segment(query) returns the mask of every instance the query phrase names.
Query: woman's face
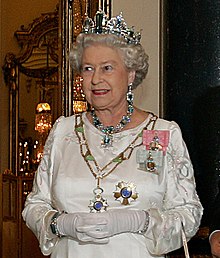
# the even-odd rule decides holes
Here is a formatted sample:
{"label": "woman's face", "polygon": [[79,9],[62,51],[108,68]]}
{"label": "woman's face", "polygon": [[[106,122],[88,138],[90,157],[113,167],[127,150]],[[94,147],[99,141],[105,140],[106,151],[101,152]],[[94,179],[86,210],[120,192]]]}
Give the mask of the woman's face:
{"label": "woman's face", "polygon": [[133,82],[135,74],[135,72],[128,72],[123,62],[122,55],[121,57],[120,52],[113,48],[105,46],[98,44],[85,48],[82,59],[82,72],[81,74],[83,78],[83,89],[87,100],[95,109],[100,110],[108,109],[111,110],[120,108],[120,105],[125,105],[126,101],[126,95],[129,83]]}

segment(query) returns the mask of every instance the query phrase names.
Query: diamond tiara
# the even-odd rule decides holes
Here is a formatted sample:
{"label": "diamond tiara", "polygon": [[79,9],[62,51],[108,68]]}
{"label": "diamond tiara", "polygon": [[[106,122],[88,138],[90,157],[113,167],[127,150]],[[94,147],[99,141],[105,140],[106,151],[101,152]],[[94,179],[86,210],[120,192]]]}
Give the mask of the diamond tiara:
{"label": "diamond tiara", "polygon": [[134,30],[134,26],[133,26],[129,28],[126,23],[121,13],[117,16],[110,19],[108,19],[106,14],[103,11],[99,10],[96,14],[94,18],[94,21],[86,15],[84,21],[83,27],[82,29],[82,33],[87,34],[116,34],[114,35],[120,36],[124,38],[128,44],[140,44],[141,36],[141,31],[135,32]]}

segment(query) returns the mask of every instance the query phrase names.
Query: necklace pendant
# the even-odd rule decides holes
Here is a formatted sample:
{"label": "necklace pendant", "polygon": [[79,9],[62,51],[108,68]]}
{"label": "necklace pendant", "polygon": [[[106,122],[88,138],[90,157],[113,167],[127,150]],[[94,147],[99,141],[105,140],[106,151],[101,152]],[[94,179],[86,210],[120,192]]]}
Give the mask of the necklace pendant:
{"label": "necklace pendant", "polygon": [[96,187],[93,191],[94,195],[95,195],[93,200],[90,200],[90,203],[88,207],[90,208],[90,212],[94,212],[93,213],[106,211],[107,207],[108,207],[107,200],[102,197],[103,189],[98,186],[99,187]]}
{"label": "necklace pendant", "polygon": [[110,134],[105,134],[103,137],[102,142],[101,140],[101,145],[103,148],[107,148],[112,146],[113,138],[114,137]]}

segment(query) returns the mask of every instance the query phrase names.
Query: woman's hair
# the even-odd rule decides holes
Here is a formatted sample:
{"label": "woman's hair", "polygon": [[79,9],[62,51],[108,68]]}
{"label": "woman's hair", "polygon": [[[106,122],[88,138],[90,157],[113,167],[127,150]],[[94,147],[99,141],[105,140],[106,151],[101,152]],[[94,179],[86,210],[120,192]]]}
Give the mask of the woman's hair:
{"label": "woman's hair", "polygon": [[84,34],[82,33],[77,36],[76,42],[70,52],[70,61],[73,67],[77,72],[81,73],[82,63],[82,58],[83,52],[85,48],[95,44],[102,44],[119,50],[122,54],[123,60],[126,68],[130,71],[135,71],[136,73],[132,88],[135,89],[143,80],[145,78],[148,71],[149,64],[148,63],[148,56],[143,48],[140,44],[131,44],[127,43],[125,39],[116,35],[112,34]]}

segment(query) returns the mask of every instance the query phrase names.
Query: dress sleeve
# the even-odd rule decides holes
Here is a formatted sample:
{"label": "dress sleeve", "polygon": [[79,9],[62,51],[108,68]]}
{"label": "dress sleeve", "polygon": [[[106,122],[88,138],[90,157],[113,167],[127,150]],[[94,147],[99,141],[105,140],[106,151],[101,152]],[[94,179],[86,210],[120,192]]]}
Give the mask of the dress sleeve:
{"label": "dress sleeve", "polygon": [[182,138],[182,135],[179,127],[175,122],[171,122],[170,131],[170,139],[169,144],[165,158],[163,173],[165,173],[165,181],[166,189],[163,200],[163,209],[156,207],[154,207],[149,210],[150,218],[150,224],[145,236],[148,240],[146,243],[148,249],[151,253],[156,255],[165,254],[179,248],[183,245],[181,232],[183,228],[186,235],[187,240],[194,236],[198,230],[203,212],[203,208],[197,195],[193,167],[188,152],[187,148]]}
{"label": "dress sleeve", "polygon": [[45,144],[43,156],[34,177],[32,192],[28,195],[26,200],[24,209],[22,213],[23,218],[27,225],[33,232],[38,239],[41,250],[44,255],[49,255],[52,251],[53,248],[60,239],[51,233],[50,226],[51,219],[56,210],[52,208],[50,188],[52,181],[53,158],[54,146],[54,142],[55,136],[61,121],[64,117],[58,118],[50,132]]}

